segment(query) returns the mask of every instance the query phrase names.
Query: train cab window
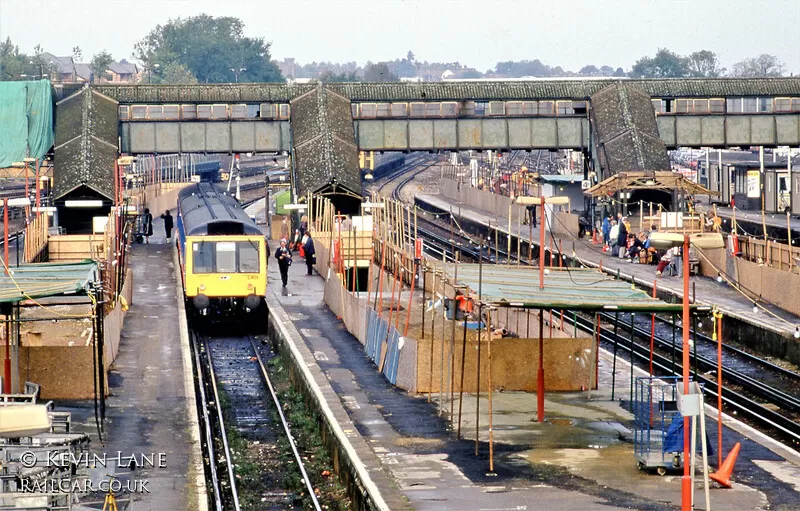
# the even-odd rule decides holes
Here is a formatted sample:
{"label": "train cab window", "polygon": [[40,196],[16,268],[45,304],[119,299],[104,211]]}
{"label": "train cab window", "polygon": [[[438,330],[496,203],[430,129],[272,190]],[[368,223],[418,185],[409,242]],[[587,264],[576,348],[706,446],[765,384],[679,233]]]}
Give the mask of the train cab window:
{"label": "train cab window", "polygon": [[390,104],[386,103],[377,103],[376,106],[376,117],[382,118],[386,118],[391,116]]}
{"label": "train cab window", "polygon": [[254,241],[246,241],[244,242],[238,242],[238,254],[239,264],[238,271],[241,273],[255,273],[259,272],[259,247]]}
{"label": "train cab window", "polygon": [[214,243],[208,242],[194,242],[192,248],[193,257],[192,260],[192,270],[194,274],[209,273],[214,273]]}
{"label": "train cab window", "polygon": [[216,242],[216,272],[221,273],[231,273],[236,272],[236,242]]}

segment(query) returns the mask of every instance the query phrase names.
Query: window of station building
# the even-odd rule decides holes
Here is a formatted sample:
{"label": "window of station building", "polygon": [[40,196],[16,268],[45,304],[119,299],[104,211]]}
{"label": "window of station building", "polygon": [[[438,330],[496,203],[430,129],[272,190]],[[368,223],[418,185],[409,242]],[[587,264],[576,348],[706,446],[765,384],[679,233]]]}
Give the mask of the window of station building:
{"label": "window of station building", "polygon": [[721,98],[715,99],[709,99],[709,113],[725,113],[725,100]]}
{"label": "window of station building", "polygon": [[538,113],[538,101],[526,101],[522,103],[522,114],[527,116],[534,115]]}
{"label": "window of station building", "polygon": [[488,102],[476,101],[474,104],[475,106],[473,114],[475,116],[483,116],[487,115],[489,105]]}
{"label": "window of station building", "polygon": [[[277,105],[273,104],[266,103],[262,103],[259,107],[259,114],[260,118],[267,119],[275,119],[277,116]],[[357,105],[352,105],[353,107],[357,107]]]}
{"label": "window of station building", "polygon": [[743,106],[742,98],[726,98],[726,111],[729,113],[741,113]]}
{"label": "window of station building", "polygon": [[131,120],[145,120],[147,117],[147,107],[144,105],[132,105],[131,108]]}
{"label": "window of station building", "polygon": [[391,103],[391,117],[407,117],[408,113],[408,103],[401,103]]}
{"label": "window of station building", "polygon": [[554,115],[554,101],[539,101],[538,108],[538,115]]}
{"label": "window of station building", "polygon": [[692,113],[708,113],[709,109],[709,99],[696,99],[692,101]]}
{"label": "window of station building", "polygon": [[196,110],[196,115],[197,119],[212,119],[212,105],[197,105]]}
{"label": "window of station building", "polygon": [[376,114],[376,105],[373,103],[362,103],[360,110],[360,118],[375,118]]}
{"label": "window of station building", "polygon": [[757,112],[758,102],[758,98],[752,97],[743,98],[742,103],[742,113],[753,113]]}
{"label": "window of station building", "polygon": [[119,120],[124,121],[126,121],[130,119],[130,109],[128,105],[120,105],[118,108],[118,114]]}
{"label": "window of station building", "polygon": [[493,101],[489,102],[489,108],[488,115],[495,116],[501,116],[505,114],[505,102],[501,101]]}
{"label": "window of station building", "polygon": [[230,117],[233,119],[242,119],[247,118],[247,104],[235,104],[230,106]]}
{"label": "window of station building", "polygon": [[574,114],[581,115],[585,115],[588,111],[587,103],[584,101],[573,101],[572,106]]}
{"label": "window of station building", "polygon": [[462,103],[460,111],[462,116],[475,116],[476,106],[474,101],[466,101]]}
{"label": "window of station building", "polygon": [[517,116],[523,114],[523,102],[519,101],[507,101],[506,104],[506,115],[511,116]]}
{"label": "window of station building", "polygon": [[291,112],[291,108],[289,104],[281,104],[279,105],[278,106],[278,117],[283,120],[287,120],[290,118]]}
{"label": "window of station building", "polygon": [[654,112],[657,114],[664,113],[665,111],[665,104],[664,100],[658,99],[651,99],[651,102],[653,106]]}
{"label": "window of station building", "polygon": [[255,104],[248,104],[247,107],[247,117],[252,119],[260,117],[259,116],[259,105]]}
{"label": "window of station building", "polygon": [[410,117],[420,118],[424,116],[426,110],[425,103],[416,102],[412,102],[410,105]]}
{"label": "window of station building", "polygon": [[181,118],[190,120],[197,119],[197,105],[186,104],[188,105],[181,105]]}
{"label": "window of station building", "polygon": [[228,105],[220,104],[212,105],[212,119],[226,119],[228,116]]}
{"label": "window of station building", "polygon": [[376,117],[382,118],[386,118],[391,116],[391,105],[387,103],[377,103],[376,106]]}
{"label": "window of station building", "polygon": [[444,117],[457,117],[459,111],[457,102],[442,102],[441,105],[441,115]]}
{"label": "window of station building", "polygon": [[792,111],[792,98],[776,98],[774,102],[774,107],[776,112],[788,112]]}
{"label": "window of station building", "polygon": [[760,97],[762,98],[757,98],[758,102],[758,112],[773,112],[773,98],[767,97]]}
{"label": "window of station building", "polygon": [[351,116],[354,118],[360,118],[360,109],[358,104],[352,102],[351,107]]}
{"label": "window of station building", "polygon": [[425,117],[441,117],[441,103],[435,102],[425,103]]}
{"label": "window of station building", "polygon": [[691,110],[692,100],[686,99],[676,99],[674,102],[675,113],[689,113]]}
{"label": "window of station building", "polygon": [[180,120],[180,110],[179,105],[163,105],[163,118],[166,120]]}
{"label": "window of station building", "polygon": [[570,115],[574,114],[574,110],[572,101],[556,101],[556,111],[558,115]]}

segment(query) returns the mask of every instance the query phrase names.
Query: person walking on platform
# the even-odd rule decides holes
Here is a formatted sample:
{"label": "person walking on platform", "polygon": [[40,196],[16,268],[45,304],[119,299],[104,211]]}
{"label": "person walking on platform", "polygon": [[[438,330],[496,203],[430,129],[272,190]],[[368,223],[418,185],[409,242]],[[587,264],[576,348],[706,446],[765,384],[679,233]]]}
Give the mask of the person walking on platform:
{"label": "person walking on platform", "polygon": [[305,241],[303,246],[306,265],[307,267],[307,275],[310,276],[313,274],[313,266],[316,262],[315,254],[315,250],[314,243],[309,230],[305,234]]}
{"label": "person walking on platform", "polygon": [[169,210],[167,210],[161,216],[164,222],[164,226],[166,237],[167,244],[171,244],[171,235],[174,227],[173,218]]}
{"label": "person walking on platform", "polygon": [[149,244],[149,237],[153,235],[153,224],[152,226],[153,218],[150,212],[149,208],[145,208],[142,219],[142,227],[143,233],[145,237],[146,243]]}
{"label": "person walking on platform", "polygon": [[285,288],[288,283],[288,270],[292,261],[292,252],[286,247],[287,243],[284,237],[280,242],[280,247],[276,249],[275,257],[278,261],[279,268],[283,287]]}

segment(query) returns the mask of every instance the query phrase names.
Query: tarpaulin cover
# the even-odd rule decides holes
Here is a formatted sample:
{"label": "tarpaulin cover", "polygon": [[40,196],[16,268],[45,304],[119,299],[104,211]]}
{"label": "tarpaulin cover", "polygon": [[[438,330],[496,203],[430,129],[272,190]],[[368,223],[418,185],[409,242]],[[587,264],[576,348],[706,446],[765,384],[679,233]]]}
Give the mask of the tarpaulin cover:
{"label": "tarpaulin cover", "polygon": [[0,168],[10,167],[12,163],[21,161],[27,157],[42,159],[53,145],[54,141],[52,88],[48,80],[31,81],[0,82]]}

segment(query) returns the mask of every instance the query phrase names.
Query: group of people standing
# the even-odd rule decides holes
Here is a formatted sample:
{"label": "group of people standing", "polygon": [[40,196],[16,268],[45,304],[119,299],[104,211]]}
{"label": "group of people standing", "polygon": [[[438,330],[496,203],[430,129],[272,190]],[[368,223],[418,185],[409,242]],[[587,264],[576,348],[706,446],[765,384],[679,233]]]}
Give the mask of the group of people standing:
{"label": "group of people standing", "polygon": [[[150,212],[149,208],[145,208],[141,220],[141,234],[144,238],[146,243],[149,244],[149,237],[153,235],[153,217]],[[160,216],[164,222],[165,235],[167,244],[171,243],[172,232],[174,227],[174,221],[169,210],[167,210]]]}
{"label": "group of people standing", "polygon": [[306,276],[313,275],[313,265],[316,263],[314,243],[308,228],[308,218],[304,215],[301,219],[300,227],[295,231],[295,235],[291,242],[289,240],[290,229],[288,219],[284,218],[281,225],[281,235],[280,246],[276,249],[275,256],[278,262],[283,287],[285,288],[288,283],[288,270],[292,263],[293,251],[299,251],[301,257],[304,257],[307,270]]}
{"label": "group of people standing", "polygon": [[[621,258],[634,263],[639,262],[643,253],[655,255],[656,251],[650,245],[650,235],[658,230],[654,224],[649,233],[642,231],[637,234],[630,233],[630,225],[625,217],[619,212],[616,219],[610,215],[604,218],[601,226],[603,235],[604,251],[611,251],[612,256]],[[680,256],[680,248],[668,250],[660,256],[656,272],[656,276],[660,277],[668,266],[675,258]]]}

